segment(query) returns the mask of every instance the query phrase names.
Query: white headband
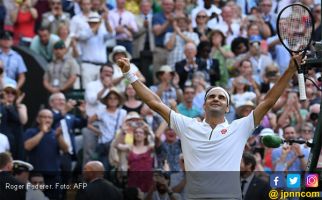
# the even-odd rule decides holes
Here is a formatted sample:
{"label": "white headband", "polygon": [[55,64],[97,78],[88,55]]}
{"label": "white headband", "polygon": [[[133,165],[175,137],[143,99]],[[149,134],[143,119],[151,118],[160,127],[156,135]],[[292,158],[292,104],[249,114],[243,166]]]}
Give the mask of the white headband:
{"label": "white headband", "polygon": [[217,89],[218,90],[222,91],[226,97],[228,106],[230,101],[229,95],[225,89],[221,87],[217,86],[219,87],[214,87],[210,89],[207,93],[205,97],[205,101],[209,95],[210,92]]}

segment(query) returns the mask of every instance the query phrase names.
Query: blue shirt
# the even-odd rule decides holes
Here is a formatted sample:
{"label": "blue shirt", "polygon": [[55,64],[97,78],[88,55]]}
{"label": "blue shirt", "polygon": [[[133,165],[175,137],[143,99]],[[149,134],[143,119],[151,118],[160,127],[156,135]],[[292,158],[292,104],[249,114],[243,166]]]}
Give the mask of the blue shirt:
{"label": "blue shirt", "polygon": [[[53,129],[52,128],[49,132],[45,133],[43,137],[40,141],[38,145],[33,148],[32,150],[27,152],[28,161],[34,166],[34,170],[39,170],[43,172],[59,172],[60,160],[59,147],[58,142],[56,138],[55,133]],[[40,132],[39,128],[31,128],[26,130],[24,134],[24,141],[28,140],[36,135]]]}
{"label": "blue shirt", "polygon": [[192,108],[190,108],[190,109],[186,107],[183,103],[180,103],[177,107],[179,113],[180,113],[188,117],[194,118],[200,116],[201,114],[201,110],[199,110],[196,106],[192,106]]}
{"label": "blue shirt", "polygon": [[4,53],[1,49],[0,52],[0,59],[3,63],[6,76],[16,81],[19,74],[27,72],[27,69],[25,64],[22,58],[16,51],[12,50],[9,51],[8,54]]}
{"label": "blue shirt", "polygon": [[[160,47],[164,47],[164,39],[167,32],[173,32],[173,28],[172,26],[168,26],[165,32],[159,35],[160,36],[155,36],[155,45]],[[162,13],[158,13],[154,15],[153,14],[152,23],[153,26],[157,25],[161,25],[165,23],[167,20],[163,12]]]}

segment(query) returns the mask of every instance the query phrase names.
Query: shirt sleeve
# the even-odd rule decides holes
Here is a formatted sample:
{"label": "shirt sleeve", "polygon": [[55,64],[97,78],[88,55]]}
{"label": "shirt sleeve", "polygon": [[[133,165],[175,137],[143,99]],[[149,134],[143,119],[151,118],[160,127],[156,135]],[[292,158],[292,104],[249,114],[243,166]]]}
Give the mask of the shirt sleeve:
{"label": "shirt sleeve", "polygon": [[236,127],[236,133],[241,134],[246,138],[250,137],[252,134],[255,128],[254,117],[254,115],[253,110],[249,115],[240,119],[232,121],[231,127]]}
{"label": "shirt sleeve", "polygon": [[181,114],[174,112],[176,111],[171,110],[170,113],[170,126],[180,138],[181,138],[185,131],[187,130],[188,124],[191,124],[194,119],[192,118],[187,117]]}

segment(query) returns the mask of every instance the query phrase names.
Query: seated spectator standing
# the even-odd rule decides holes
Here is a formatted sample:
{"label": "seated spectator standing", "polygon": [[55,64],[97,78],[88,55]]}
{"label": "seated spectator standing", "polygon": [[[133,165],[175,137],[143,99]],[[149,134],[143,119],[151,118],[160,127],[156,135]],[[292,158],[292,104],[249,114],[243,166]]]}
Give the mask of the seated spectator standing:
{"label": "seated spectator standing", "polygon": [[56,35],[50,33],[48,27],[41,27],[38,31],[38,35],[33,38],[31,43],[30,48],[32,50],[39,55],[44,58],[47,62],[51,62],[53,57],[53,47],[56,42],[59,41],[59,37]]}
{"label": "seated spectator standing", "polygon": [[79,68],[78,64],[74,58],[66,56],[66,52],[67,50],[65,46],[64,41],[60,40],[60,41],[56,42],[53,47],[54,51],[54,56],[53,60],[50,64],[49,62],[48,68],[44,75],[43,82],[43,84],[47,91],[50,93],[62,92],[66,94],[66,93],[72,89],[77,77],[77,69]]}
{"label": "seated spectator standing", "polygon": [[27,71],[27,69],[23,60],[21,56],[15,51],[11,48],[13,44],[12,36],[9,32],[5,31],[0,36],[0,48],[1,46],[0,55],[0,59],[2,62],[4,66],[4,72],[6,76],[12,79],[17,81],[17,88],[20,89],[23,85],[25,81],[25,74]]}
{"label": "seated spectator standing", "polygon": [[43,14],[42,16],[42,20],[41,25],[45,27],[49,27],[49,29],[50,33],[57,34],[59,25],[63,23],[64,24],[69,25],[70,18],[70,14],[65,12],[63,12],[62,1],[63,0],[50,0],[50,11]]}
{"label": "seated spectator standing", "polygon": [[121,45],[125,47],[128,52],[132,53],[132,48],[133,34],[137,32],[138,30],[134,15],[130,12],[125,9],[125,0],[117,0],[116,3],[117,4],[115,9],[111,10],[109,14],[109,20],[113,29],[116,33],[116,41],[117,45]]}
{"label": "seated spectator standing", "polygon": [[[51,111],[46,109],[43,109],[39,111],[37,118],[38,127],[32,128],[27,129],[24,135],[24,146],[27,152],[28,161],[33,165],[36,171],[41,171],[43,174],[47,185],[54,185],[60,182],[60,176],[59,172],[60,162],[60,158],[59,149],[66,153],[68,150],[68,146],[64,140],[61,127],[54,131],[52,128],[53,119],[53,115]],[[49,198],[59,198],[60,194],[59,192],[59,188],[53,188],[55,189],[45,191],[45,192]]]}
{"label": "seated spectator standing", "polygon": [[15,44],[19,44],[29,46],[30,43],[35,34],[35,25],[38,14],[37,10],[33,7],[31,0],[22,0],[20,4],[18,0],[16,5],[17,5],[16,9],[10,13],[10,15],[11,19],[14,24],[14,42]]}
{"label": "seated spectator standing", "polygon": [[[96,149],[96,157],[92,158],[102,161],[107,172],[110,170],[110,166],[107,155],[109,155],[110,145],[115,136],[116,132],[121,126],[126,116],[126,111],[120,107],[122,104],[122,97],[120,93],[115,89],[111,88],[102,95],[100,101],[107,107],[95,110],[94,115],[89,118],[88,123],[88,127],[98,138],[98,145]],[[98,120],[98,128],[96,128],[93,123]]]}
{"label": "seated spectator standing", "polygon": [[84,27],[84,30],[81,38],[77,38],[81,40],[80,44],[82,53],[81,57],[82,61],[81,72],[82,77],[82,81],[83,87],[86,87],[86,84],[92,81],[97,79],[100,67],[102,65],[107,62],[106,48],[104,44],[107,40],[113,36],[112,30],[111,30],[109,25],[107,21],[102,20],[101,16],[96,12],[91,12],[88,17],[87,21],[88,25]]}

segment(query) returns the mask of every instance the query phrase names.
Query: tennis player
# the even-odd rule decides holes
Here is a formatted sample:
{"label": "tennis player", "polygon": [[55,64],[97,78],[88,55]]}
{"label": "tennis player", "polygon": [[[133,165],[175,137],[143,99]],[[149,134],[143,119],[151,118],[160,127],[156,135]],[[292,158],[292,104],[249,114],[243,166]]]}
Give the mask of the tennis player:
{"label": "tennis player", "polygon": [[267,112],[275,103],[288,85],[290,80],[297,70],[294,59],[301,60],[300,55],[295,55],[291,60],[288,68],[285,72],[267,94],[264,100],[246,117],[236,120],[229,124],[225,118],[225,114],[229,111],[230,96],[222,87],[212,87],[207,90],[203,107],[205,111],[205,119],[201,122],[196,119],[187,117],[175,112],[163,103],[159,97],[144,85],[132,71],[130,68],[130,62],[126,59],[121,59],[117,61],[118,65],[135,90],[137,94],[150,108],[158,113],[165,119],[180,138],[185,162],[185,169],[188,171],[187,176],[187,199],[242,199],[239,173],[241,160],[244,148],[248,138]]}

